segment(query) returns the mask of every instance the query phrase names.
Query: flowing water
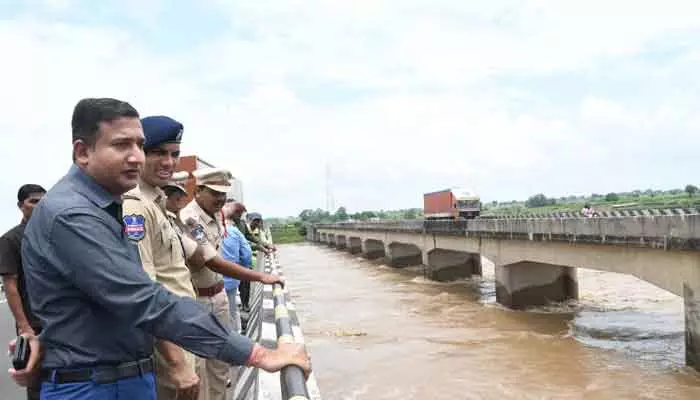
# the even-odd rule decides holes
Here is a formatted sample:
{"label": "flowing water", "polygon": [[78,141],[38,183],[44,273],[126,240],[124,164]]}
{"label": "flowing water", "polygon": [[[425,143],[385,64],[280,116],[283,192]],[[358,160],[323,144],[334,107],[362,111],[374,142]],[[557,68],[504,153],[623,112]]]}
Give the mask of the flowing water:
{"label": "flowing water", "polygon": [[397,269],[314,244],[282,245],[279,253],[298,312],[323,398],[329,400],[374,399],[700,399],[700,375],[684,366],[683,307],[680,298],[630,276],[580,269],[578,273],[580,298],[578,302],[524,311],[507,310],[496,303],[492,264],[484,260],[484,277],[446,283],[433,282],[423,278],[422,267]]}

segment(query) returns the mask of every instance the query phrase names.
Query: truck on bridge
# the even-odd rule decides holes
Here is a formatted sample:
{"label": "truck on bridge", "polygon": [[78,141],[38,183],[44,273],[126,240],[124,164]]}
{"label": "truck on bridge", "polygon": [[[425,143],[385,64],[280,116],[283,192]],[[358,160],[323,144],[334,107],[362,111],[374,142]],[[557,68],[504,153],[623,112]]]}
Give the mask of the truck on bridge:
{"label": "truck on bridge", "polygon": [[[187,194],[187,198],[186,203],[190,201],[193,198],[196,185],[195,179],[191,175],[192,172],[198,169],[205,168],[214,168],[215,166],[196,155],[188,155],[186,156],[181,156],[177,169],[177,171],[185,171],[189,173],[190,177],[186,182],[185,187]],[[242,182],[239,178],[234,178],[231,183],[231,189],[229,195],[231,197],[238,201],[243,201],[243,187]]]}
{"label": "truck on bridge", "polygon": [[472,219],[478,217],[481,211],[481,202],[479,196],[469,191],[462,188],[451,188],[443,190],[424,194],[424,217],[426,220],[445,219]]}

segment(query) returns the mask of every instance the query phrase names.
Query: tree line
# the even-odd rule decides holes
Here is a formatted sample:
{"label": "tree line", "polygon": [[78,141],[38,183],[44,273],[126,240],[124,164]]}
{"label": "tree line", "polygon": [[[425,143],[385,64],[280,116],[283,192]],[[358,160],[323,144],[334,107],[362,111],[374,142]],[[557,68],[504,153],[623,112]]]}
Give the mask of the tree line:
{"label": "tree line", "polygon": [[326,223],[339,222],[351,220],[356,221],[370,221],[376,219],[384,220],[391,219],[415,219],[422,218],[422,209],[418,208],[414,208],[398,210],[362,211],[352,213],[348,213],[347,209],[341,206],[333,213],[318,208],[314,210],[312,209],[306,209],[301,212],[298,217],[300,221],[307,223]]}
{"label": "tree line", "polygon": [[[691,197],[695,196],[700,191],[697,185],[687,184],[684,189],[658,190],[648,189],[644,191],[640,190],[636,190],[631,192],[611,192],[604,195],[595,193],[591,194],[590,197],[579,196],[581,197],[574,196],[562,197],[558,199],[548,197],[541,193],[529,197],[525,202],[525,206],[529,208],[535,208],[548,206],[558,204],[556,203],[574,202],[578,200],[589,200],[599,202],[617,202],[624,198],[634,199],[644,197],[653,198],[667,195],[676,196],[684,193]],[[516,204],[517,202],[499,203],[502,204]],[[498,205],[498,202],[493,202],[492,205]]]}

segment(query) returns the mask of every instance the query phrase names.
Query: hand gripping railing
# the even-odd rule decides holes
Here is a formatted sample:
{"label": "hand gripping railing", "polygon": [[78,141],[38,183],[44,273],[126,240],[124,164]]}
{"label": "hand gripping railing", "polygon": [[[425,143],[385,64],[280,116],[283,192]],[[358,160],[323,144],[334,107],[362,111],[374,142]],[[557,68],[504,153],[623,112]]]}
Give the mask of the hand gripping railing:
{"label": "hand gripping railing", "polygon": [[[282,285],[277,283],[273,285],[273,296],[274,312],[278,343],[294,343],[295,340],[288,308],[286,303],[285,294]],[[283,399],[294,400],[305,400],[309,399],[309,395],[304,374],[302,369],[294,364],[283,368],[280,372],[280,381]],[[273,254],[265,257],[265,266],[266,272],[276,275],[282,275],[281,271],[277,268],[277,261]]]}

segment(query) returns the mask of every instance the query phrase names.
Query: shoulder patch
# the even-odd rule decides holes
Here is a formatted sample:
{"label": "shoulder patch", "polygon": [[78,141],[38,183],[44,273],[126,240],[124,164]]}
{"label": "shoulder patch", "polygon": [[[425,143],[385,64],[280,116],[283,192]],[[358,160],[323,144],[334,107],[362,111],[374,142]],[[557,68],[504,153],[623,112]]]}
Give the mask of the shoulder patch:
{"label": "shoulder patch", "polygon": [[200,224],[197,224],[191,228],[191,235],[196,241],[200,242],[204,241],[205,237],[204,227]]}
{"label": "shoulder patch", "polygon": [[142,240],[145,236],[145,219],[143,215],[137,214],[131,214],[123,217],[123,221],[125,226],[125,231],[127,238],[134,241],[138,241]]}

